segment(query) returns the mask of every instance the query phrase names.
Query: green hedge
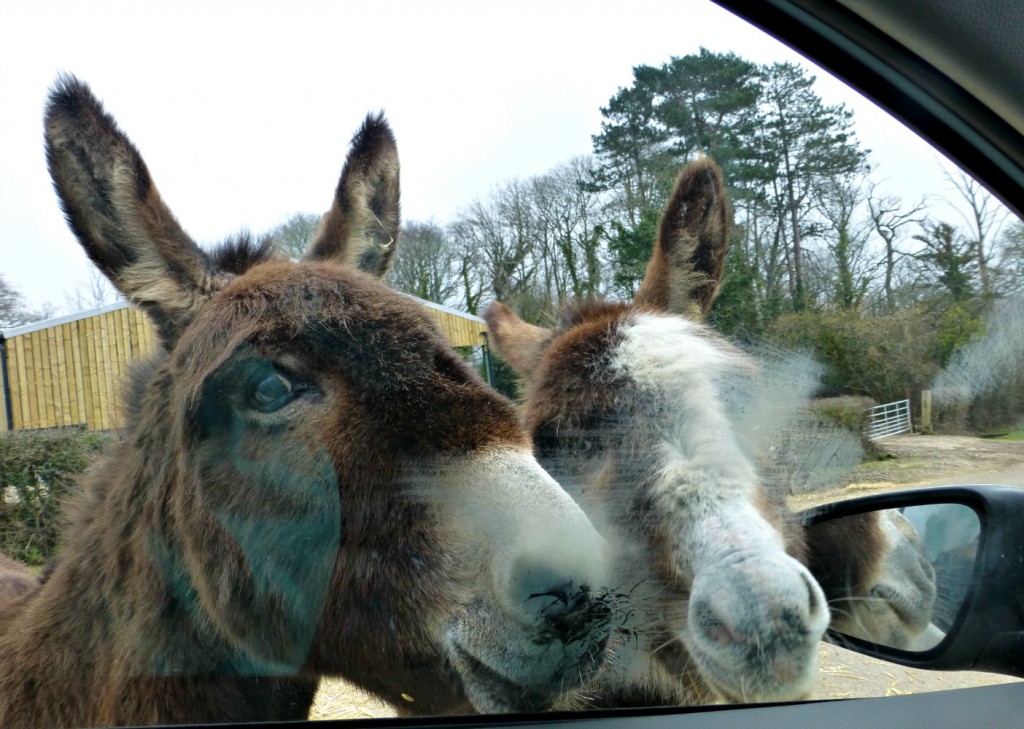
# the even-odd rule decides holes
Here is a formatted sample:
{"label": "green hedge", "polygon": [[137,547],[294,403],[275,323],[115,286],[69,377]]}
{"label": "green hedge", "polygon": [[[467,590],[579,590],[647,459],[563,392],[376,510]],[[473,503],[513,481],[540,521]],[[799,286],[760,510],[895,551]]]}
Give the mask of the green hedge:
{"label": "green hedge", "polygon": [[864,460],[878,460],[888,457],[865,435],[868,422],[868,409],[878,404],[872,398],[857,396],[842,396],[838,397],[816,399],[811,404],[811,409],[839,427],[849,431],[857,436],[864,451]]}
{"label": "green hedge", "polygon": [[29,564],[40,565],[55,553],[64,497],[75,485],[75,478],[85,471],[109,439],[107,434],[69,428],[54,430],[4,433],[0,439],[0,552]]}
{"label": "green hedge", "polygon": [[881,403],[903,399],[907,390],[925,390],[957,351],[984,334],[982,320],[961,306],[953,306],[940,311],[918,306],[884,316],[869,316],[850,311],[809,311],[781,316],[772,323],[766,335],[768,341],[786,348],[812,352],[817,360],[827,367],[822,384],[828,395],[865,395]]}

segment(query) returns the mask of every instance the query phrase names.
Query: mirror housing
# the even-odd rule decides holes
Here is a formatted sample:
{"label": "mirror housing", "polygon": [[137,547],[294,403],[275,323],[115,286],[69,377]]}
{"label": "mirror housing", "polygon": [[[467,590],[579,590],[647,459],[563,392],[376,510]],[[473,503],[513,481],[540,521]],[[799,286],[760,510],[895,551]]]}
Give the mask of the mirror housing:
{"label": "mirror housing", "polygon": [[935,647],[918,652],[882,645],[829,630],[828,637],[838,645],[864,654],[910,667],[934,670],[979,670],[1024,677],[1024,489],[989,485],[968,485],[925,488],[867,496],[811,508],[798,514],[803,524],[809,526],[868,512],[936,504],[959,504],[969,507],[977,514],[981,526],[977,555],[962,604],[945,637]]}

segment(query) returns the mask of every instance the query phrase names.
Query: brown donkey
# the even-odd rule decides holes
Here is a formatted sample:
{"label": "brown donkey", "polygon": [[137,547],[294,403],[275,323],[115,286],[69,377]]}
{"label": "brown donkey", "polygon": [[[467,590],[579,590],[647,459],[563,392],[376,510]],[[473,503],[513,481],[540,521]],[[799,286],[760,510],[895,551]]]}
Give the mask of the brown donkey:
{"label": "brown donkey", "polygon": [[[528,382],[523,414],[540,462],[579,502],[594,524],[617,547],[616,586],[630,604],[628,627],[613,644],[612,665],[569,705],[584,706],[787,700],[806,696],[816,677],[818,646],[830,618],[824,593],[806,567],[805,536],[778,496],[763,487],[726,411],[723,390],[756,373],[751,360],[699,322],[711,305],[723,273],[729,213],[719,170],[705,158],[683,169],[662,217],[653,256],[634,302],[588,302],[568,309],[554,331],[527,324],[497,301],[484,314],[497,350]],[[847,547],[846,535],[819,529],[815,546],[824,562]],[[873,565],[883,548],[880,541],[865,548]],[[842,592],[846,574],[832,579]]]}
{"label": "brown donkey", "polygon": [[33,591],[40,585],[40,579],[23,565],[0,554],[0,609],[6,603]]}
{"label": "brown donkey", "polygon": [[63,76],[50,94],[45,121],[48,163],[67,221],[91,259],[124,295],[144,309],[158,326],[163,348],[133,375],[123,439],[81,484],[54,567],[42,583],[0,603],[0,724],[4,729],[305,718],[319,675],[341,675],[408,712],[537,710],[589,677],[602,663],[611,611],[596,591],[604,582],[603,542],[570,497],[539,467],[513,408],[463,365],[416,303],[377,282],[392,258],[399,227],[399,165],[393,135],[381,116],[369,116],[354,138],[332,205],[303,261],[279,260],[268,242],[239,238],[208,254],[192,242],[165,206],[140,155],[83,83]]}

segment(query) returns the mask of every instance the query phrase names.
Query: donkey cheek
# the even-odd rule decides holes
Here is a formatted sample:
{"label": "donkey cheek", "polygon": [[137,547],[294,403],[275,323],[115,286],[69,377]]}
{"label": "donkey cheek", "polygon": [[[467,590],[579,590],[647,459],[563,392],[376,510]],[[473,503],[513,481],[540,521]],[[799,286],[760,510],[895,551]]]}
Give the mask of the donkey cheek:
{"label": "donkey cheek", "polygon": [[[340,495],[331,460],[323,454],[312,454],[302,448],[268,458],[250,459],[236,449],[225,457],[242,494],[209,494],[214,504],[213,515],[226,548],[236,556],[245,585],[220,584],[216,601],[225,605],[226,630],[238,641],[247,658],[241,659],[235,669],[244,674],[293,673],[301,667],[313,642],[328,597],[341,538],[341,516]],[[233,620],[230,616],[250,616],[254,613],[263,616],[260,620]],[[212,465],[218,470],[227,464]]]}

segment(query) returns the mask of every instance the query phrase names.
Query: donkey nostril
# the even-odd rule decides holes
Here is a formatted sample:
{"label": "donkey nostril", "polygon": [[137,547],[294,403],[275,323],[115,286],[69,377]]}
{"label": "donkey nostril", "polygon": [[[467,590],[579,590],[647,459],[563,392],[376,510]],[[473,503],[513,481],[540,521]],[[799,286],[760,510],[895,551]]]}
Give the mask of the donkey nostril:
{"label": "donkey nostril", "polygon": [[696,620],[696,625],[704,635],[720,646],[742,643],[742,638],[712,606],[709,602],[703,601],[695,605],[694,616]]}
{"label": "donkey nostril", "polygon": [[526,600],[531,609],[536,611],[546,619],[553,620],[578,611],[589,599],[589,588],[583,586],[577,587],[569,580],[549,589],[527,595]]}
{"label": "donkey nostril", "polygon": [[556,590],[541,594],[531,595],[530,599],[542,601],[539,611],[545,626],[552,636],[556,637],[567,645],[582,640],[594,641],[602,635],[607,636],[608,623],[612,614],[612,610],[609,599],[593,595],[587,586],[574,587],[571,583]]}
{"label": "donkey nostril", "polygon": [[[544,592],[530,594],[527,598],[528,602],[533,602],[533,606],[545,617],[555,617],[568,611],[569,609],[569,598],[566,587],[563,587]],[[567,587],[572,587],[570,582]]]}
{"label": "donkey nostril", "polygon": [[506,607],[514,613],[520,614],[527,620],[535,620],[540,617],[562,613],[569,609],[576,590],[572,577],[564,570],[542,559],[530,558],[521,558],[512,564],[505,577],[505,583],[502,590]]}
{"label": "donkey nostril", "polygon": [[527,600],[533,602],[534,606],[545,619],[554,620],[576,613],[586,606],[590,599],[590,589],[586,586],[574,587],[573,582],[568,582],[556,588],[542,593],[534,593],[528,596]]}

